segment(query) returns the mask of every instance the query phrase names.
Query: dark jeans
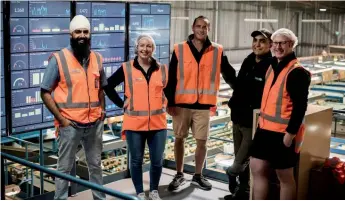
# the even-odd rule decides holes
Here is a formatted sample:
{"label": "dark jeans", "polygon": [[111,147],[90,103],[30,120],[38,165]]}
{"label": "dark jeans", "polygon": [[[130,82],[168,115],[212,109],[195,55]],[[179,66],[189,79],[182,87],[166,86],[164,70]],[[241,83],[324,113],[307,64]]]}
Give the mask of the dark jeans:
{"label": "dark jeans", "polygon": [[160,130],[158,131],[126,131],[126,137],[128,145],[130,156],[130,171],[133,183],[138,194],[143,192],[143,174],[142,169],[145,144],[147,140],[147,142],[149,149],[151,165],[150,168],[150,191],[154,190],[158,190],[158,187],[162,171],[163,159],[163,154],[165,149],[165,145],[167,133],[167,130]]}

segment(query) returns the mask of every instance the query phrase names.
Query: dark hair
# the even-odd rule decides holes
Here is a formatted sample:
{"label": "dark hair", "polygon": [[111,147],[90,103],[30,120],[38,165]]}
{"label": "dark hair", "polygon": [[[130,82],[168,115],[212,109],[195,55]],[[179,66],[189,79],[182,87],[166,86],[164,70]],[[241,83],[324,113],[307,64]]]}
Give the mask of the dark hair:
{"label": "dark hair", "polygon": [[206,17],[202,15],[199,16],[194,19],[193,25],[193,27],[198,19],[202,19],[207,21],[207,25],[210,25],[210,20]]}

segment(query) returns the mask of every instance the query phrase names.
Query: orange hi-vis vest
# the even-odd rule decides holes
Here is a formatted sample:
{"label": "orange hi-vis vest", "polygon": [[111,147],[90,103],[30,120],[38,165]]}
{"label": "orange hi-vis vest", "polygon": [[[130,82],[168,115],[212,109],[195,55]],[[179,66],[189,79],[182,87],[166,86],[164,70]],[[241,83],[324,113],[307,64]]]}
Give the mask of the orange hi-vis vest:
{"label": "orange hi-vis vest", "polygon": [[[287,78],[289,73],[294,69],[299,68],[304,68],[298,63],[297,59],[293,59],[295,60],[290,61],[286,67],[281,71],[276,81],[272,87],[272,83],[274,78],[274,73],[271,65],[266,73],[266,77],[263,95],[261,105],[259,121],[259,126],[263,129],[282,133],[286,133],[286,129],[290,120],[293,107],[292,101],[287,91],[286,86]],[[305,127],[303,122],[295,138],[296,141],[295,152],[299,154],[303,141],[304,137],[304,133]]]}
{"label": "orange hi-vis vest", "polygon": [[[60,81],[54,91],[54,99],[61,115],[70,120],[80,123],[91,123],[97,121],[101,116],[101,111],[102,111],[99,99],[100,83],[100,71],[102,68],[102,59],[101,55],[92,51],[89,58],[89,65],[86,72],[84,69],[75,57],[71,51],[65,48],[60,51],[52,54],[56,57],[59,70]],[[59,123],[55,118],[55,126],[59,126]]]}
{"label": "orange hi-vis vest", "polygon": [[135,131],[145,131],[166,129],[167,127],[166,112],[167,100],[164,94],[163,89],[167,86],[168,77],[167,73],[168,71],[166,65],[159,65],[159,69],[154,71],[151,76],[148,84],[146,79],[142,72],[133,66],[134,60],[127,62],[123,63],[123,67],[125,78],[125,95],[129,102],[128,106],[125,110],[123,120],[122,131],[130,130]]}
{"label": "orange hi-vis vest", "polygon": [[177,75],[177,83],[175,97],[175,102],[178,104],[193,104],[198,101],[201,105],[202,104],[216,105],[217,99],[217,94],[219,89],[220,81],[220,72],[221,60],[223,49],[221,45],[214,43],[207,48],[203,54],[201,59],[198,66],[198,64],[193,55],[192,51],[191,51],[186,41],[182,43],[174,45],[174,49],[176,56],[178,60]]}

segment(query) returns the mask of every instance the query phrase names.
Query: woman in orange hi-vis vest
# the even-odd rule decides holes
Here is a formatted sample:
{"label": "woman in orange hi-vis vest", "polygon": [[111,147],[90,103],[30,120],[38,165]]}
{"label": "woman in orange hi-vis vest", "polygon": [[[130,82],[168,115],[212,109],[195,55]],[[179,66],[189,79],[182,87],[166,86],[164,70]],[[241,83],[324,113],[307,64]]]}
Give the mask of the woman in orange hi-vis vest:
{"label": "woman in orange hi-vis vest", "polygon": [[266,74],[265,82],[260,111],[259,124],[253,140],[251,151],[250,169],[253,175],[253,198],[262,200],[268,198],[269,172],[269,167],[275,170],[280,182],[280,199],[296,199],[296,186],[293,169],[297,164],[299,152],[303,141],[304,131],[303,119],[307,108],[308,98],[308,90],[311,79],[310,73],[301,66],[298,61],[293,50],[297,44],[297,38],[294,33],[290,30],[284,28],[278,30],[272,34],[272,49],[275,57]]}
{"label": "woman in orange hi-vis vest", "polygon": [[[163,154],[165,148],[165,144],[167,132],[166,110],[167,100],[163,91],[168,81],[168,70],[166,66],[159,63],[152,56],[156,46],[154,41],[150,35],[141,35],[136,39],[135,54],[137,55],[133,60],[123,63],[121,67],[108,79],[108,85],[105,89],[106,95],[118,106],[124,108],[124,116],[122,130],[127,140],[130,156],[129,163],[132,180],[139,198],[142,199],[147,199],[143,188],[142,169],[142,165],[144,154],[145,144],[148,144],[151,163],[150,174],[150,189],[149,198],[154,200],[159,199],[158,188],[160,177],[162,172]],[[125,95],[125,102],[122,101],[114,88],[124,81]]]}

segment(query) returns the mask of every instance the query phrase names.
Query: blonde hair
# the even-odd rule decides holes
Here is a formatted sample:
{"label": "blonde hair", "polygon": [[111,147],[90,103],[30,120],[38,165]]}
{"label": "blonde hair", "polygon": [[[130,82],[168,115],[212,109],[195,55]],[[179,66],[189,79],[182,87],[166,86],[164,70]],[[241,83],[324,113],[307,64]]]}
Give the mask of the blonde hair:
{"label": "blonde hair", "polygon": [[293,41],[294,45],[293,43],[293,48],[295,48],[298,44],[298,39],[294,33],[290,30],[285,28],[280,28],[282,29],[279,29],[272,34],[271,39],[273,42],[274,37],[278,35],[284,36],[288,38],[292,41]]}
{"label": "blonde hair", "polygon": [[150,35],[146,34],[142,34],[140,35],[139,35],[135,42],[135,50],[134,52],[137,56],[138,52],[138,47],[140,40],[145,39],[143,38],[148,39],[151,41],[153,48],[152,54],[153,53],[154,53],[156,49],[156,45],[154,40]]}

